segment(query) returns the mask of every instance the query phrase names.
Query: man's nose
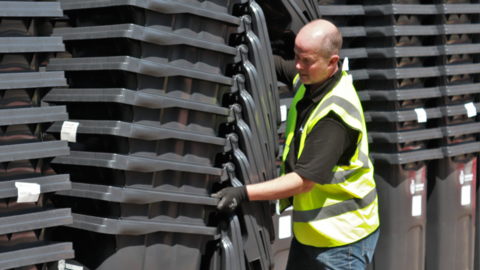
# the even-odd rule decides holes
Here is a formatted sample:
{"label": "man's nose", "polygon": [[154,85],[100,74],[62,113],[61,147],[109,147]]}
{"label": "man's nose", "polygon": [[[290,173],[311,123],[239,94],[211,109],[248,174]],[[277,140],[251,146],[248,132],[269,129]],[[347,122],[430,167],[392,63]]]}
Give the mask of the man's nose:
{"label": "man's nose", "polygon": [[295,63],[295,66],[297,70],[302,70],[303,68],[303,67],[299,61]]}

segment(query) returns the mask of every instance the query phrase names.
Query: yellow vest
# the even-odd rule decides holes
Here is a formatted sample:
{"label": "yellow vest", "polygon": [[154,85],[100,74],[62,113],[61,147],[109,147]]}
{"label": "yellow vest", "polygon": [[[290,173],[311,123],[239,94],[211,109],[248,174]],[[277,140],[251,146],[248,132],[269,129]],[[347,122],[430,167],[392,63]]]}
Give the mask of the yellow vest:
{"label": "yellow vest", "polygon": [[[332,111],[338,115],[347,126],[359,132],[356,151],[350,160],[349,165],[335,166],[333,170],[334,174],[331,184],[316,184],[311,191],[293,196],[293,231],[298,241],[303,244],[316,247],[333,247],[346,245],[361,240],[376,230],[379,226],[378,207],[378,201],[373,174],[373,166],[369,158],[368,138],[362,106],[348,74],[344,70],[342,77],[335,87],[322,99],[310,115],[304,127],[300,140],[298,155],[299,159],[305,145],[306,138],[317,122]],[[281,175],[285,175],[285,163],[295,131],[297,117],[296,104],[304,97],[306,89],[297,76],[294,81],[294,86],[296,93],[288,115],[285,135],[286,139],[281,169]],[[284,210],[291,205],[291,199],[282,199],[280,203],[280,211]]]}

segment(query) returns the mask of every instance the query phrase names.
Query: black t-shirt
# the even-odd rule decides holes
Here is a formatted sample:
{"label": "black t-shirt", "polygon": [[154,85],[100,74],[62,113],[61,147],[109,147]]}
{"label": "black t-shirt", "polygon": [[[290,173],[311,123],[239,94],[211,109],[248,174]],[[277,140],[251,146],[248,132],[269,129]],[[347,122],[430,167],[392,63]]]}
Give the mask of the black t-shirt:
{"label": "black t-shirt", "polygon": [[[307,84],[305,96],[296,104],[297,114],[297,120],[295,134],[290,146],[290,150],[285,162],[285,169],[286,173],[295,172],[305,178],[320,184],[329,184],[333,177],[333,168],[337,165],[344,165],[348,164],[356,149],[356,143],[359,135],[358,131],[352,129],[345,124],[337,114],[331,112],[316,124],[307,136],[301,157],[297,160],[301,134],[308,118],[312,112],[327,93],[330,92],[342,77],[342,72],[340,62],[339,65],[339,70],[323,84],[316,89],[311,89]],[[295,66],[294,60],[284,60],[278,56],[274,56],[277,78],[282,82],[288,85],[292,85],[293,80],[297,73]]]}

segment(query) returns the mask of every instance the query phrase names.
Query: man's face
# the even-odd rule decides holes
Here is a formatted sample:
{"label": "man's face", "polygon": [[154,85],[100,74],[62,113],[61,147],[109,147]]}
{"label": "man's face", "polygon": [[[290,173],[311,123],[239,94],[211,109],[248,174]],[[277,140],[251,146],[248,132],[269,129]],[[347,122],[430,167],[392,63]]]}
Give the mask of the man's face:
{"label": "man's face", "polygon": [[331,71],[329,68],[329,59],[326,59],[317,52],[316,48],[313,48],[307,44],[303,44],[300,42],[296,42],[294,50],[295,54],[295,62],[296,66],[301,82],[306,85],[311,85],[324,82],[329,76]]}

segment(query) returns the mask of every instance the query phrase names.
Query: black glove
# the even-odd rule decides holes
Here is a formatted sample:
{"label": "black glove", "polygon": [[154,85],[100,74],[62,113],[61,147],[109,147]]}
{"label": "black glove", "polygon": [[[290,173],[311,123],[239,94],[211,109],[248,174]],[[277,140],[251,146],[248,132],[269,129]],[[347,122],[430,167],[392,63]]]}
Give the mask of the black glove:
{"label": "black glove", "polygon": [[211,197],[220,199],[218,206],[217,204],[217,209],[223,212],[231,213],[235,211],[240,204],[245,201],[249,201],[247,190],[245,186],[238,187],[230,187],[223,189],[216,193],[211,195]]}

